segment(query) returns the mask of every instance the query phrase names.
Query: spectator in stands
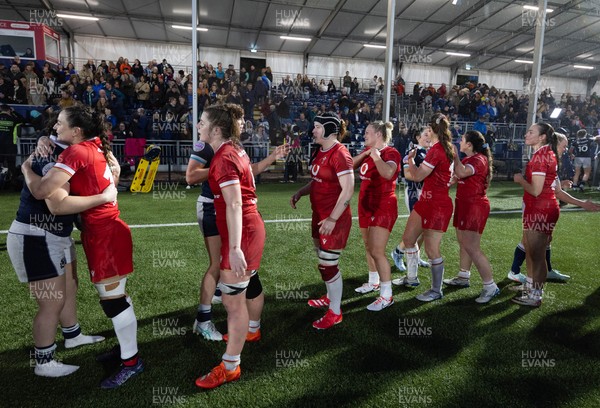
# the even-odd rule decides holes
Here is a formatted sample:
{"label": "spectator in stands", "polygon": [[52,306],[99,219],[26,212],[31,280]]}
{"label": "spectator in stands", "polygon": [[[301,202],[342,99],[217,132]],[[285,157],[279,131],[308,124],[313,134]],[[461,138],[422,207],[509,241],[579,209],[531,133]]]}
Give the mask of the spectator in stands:
{"label": "spectator in stands", "polygon": [[326,84],[324,79],[321,79],[319,83],[318,88],[320,94],[323,95],[328,92],[327,84]]}
{"label": "spectator in stands", "polygon": [[351,90],[350,94],[353,95],[360,92],[360,85],[357,78],[355,76],[351,85]]}
{"label": "spectator in stands", "polygon": [[151,93],[150,92],[149,101],[149,105],[150,107],[155,109],[157,108],[161,108],[164,104],[164,93],[161,89],[159,84],[155,84]]}
{"label": "spectator in stands", "polygon": [[377,77],[377,75],[375,75],[369,82],[369,93],[370,95],[374,95],[378,84]]}
{"label": "spectator in stands", "polygon": [[[141,75],[138,82],[135,85],[135,94],[137,95],[137,99],[140,106],[147,107],[150,94],[150,86],[146,80],[146,75]],[[135,60],[138,61],[140,60]],[[134,66],[135,68],[135,63]]]}
{"label": "spectator in stands", "polygon": [[168,63],[166,59],[163,59],[161,63],[157,65],[159,75],[164,73],[166,69],[170,69],[172,73],[173,71],[173,67]]}
{"label": "spectator in stands", "polygon": [[297,128],[297,132],[301,135],[307,133],[310,126],[310,122],[306,119],[306,115],[305,112],[299,112],[299,117],[295,120],[295,124]]}
{"label": "spectator in stands", "polygon": [[254,65],[251,65],[248,74],[248,81],[253,83],[255,84],[259,76],[259,74],[256,70]]}
{"label": "spectator in stands", "polygon": [[485,114],[481,116],[480,116],[473,126],[473,130],[478,131],[483,135],[487,135],[487,127],[485,123],[486,118]]}
{"label": "spectator in stands", "polygon": [[403,158],[408,150],[411,140],[411,135],[409,135],[409,130],[407,126],[401,121],[398,125],[399,131],[398,135],[394,138],[393,143],[394,147],[400,153]]}
{"label": "spectator in stands", "polygon": [[5,104],[10,103],[12,95],[13,95],[13,87],[10,82],[6,80],[3,76],[0,76],[0,102],[1,104]]}
{"label": "spectator in stands", "polygon": [[150,122],[145,112],[145,108],[138,108],[136,112],[132,117],[132,123],[130,127],[133,133],[133,138],[149,138],[149,126]]}
{"label": "spectator in stands", "polygon": [[346,75],[343,78],[343,88],[345,88],[347,94],[350,94],[352,82],[352,78],[349,73],[349,71],[346,71]]}
{"label": "spectator in stands", "polygon": [[[106,108],[109,108],[109,104],[107,99],[106,96],[100,96],[97,101],[95,105],[96,111],[97,112],[101,113],[105,111]],[[104,90],[101,90],[101,92],[104,92]]]}
{"label": "spectator in stands", "polygon": [[276,106],[277,113],[282,123],[288,124],[292,123],[290,110],[290,106],[288,102],[287,97],[284,96],[282,99]]}
{"label": "spectator in stands", "polygon": [[254,106],[256,103],[256,93],[254,90],[254,86],[252,83],[248,83],[243,91],[242,96],[242,104],[244,107],[244,118],[252,120],[254,119]]}
{"label": "spectator in stands", "polygon": [[15,144],[14,131],[16,126],[25,120],[9,106],[3,103],[0,107],[0,167],[4,167],[9,169],[9,179],[13,175],[16,169],[17,145]]}
{"label": "spectator in stands", "polygon": [[253,147],[253,153],[252,157],[254,162],[258,162],[262,160],[267,157],[268,153],[269,136],[267,132],[263,123],[259,123],[256,128],[256,130],[252,136],[251,140]]}
{"label": "spectator in stands", "polygon": [[276,111],[276,105],[270,105],[270,112],[267,117],[267,119],[269,126],[269,135],[270,141],[272,145],[276,145],[280,144],[278,139],[280,138],[281,124],[281,120],[279,116]]}
{"label": "spectator in stands", "polygon": [[117,123],[117,118],[114,114],[113,116],[112,110],[108,107],[104,109],[104,119],[111,124],[111,129],[113,129],[116,127]]}
{"label": "spectator in stands", "polygon": [[92,85],[87,85],[86,89],[83,93],[81,100],[82,103],[88,106],[93,107],[94,107],[94,102],[97,98]]}
{"label": "spectator in stands", "polygon": [[27,104],[27,92],[26,88],[24,84],[21,80],[26,81],[25,77],[21,77],[21,79],[13,79],[13,93],[10,99],[10,103],[15,104]]}
{"label": "spectator in stands", "polygon": [[416,82],[413,88],[413,89],[412,101],[417,103],[421,101],[420,93],[422,88],[420,82]]}
{"label": "spectator in stands", "polygon": [[[237,85],[234,84],[231,89],[226,99],[227,104],[228,103],[233,103],[241,106],[243,101],[241,95],[239,94]],[[250,118],[248,119],[252,119],[254,118]]]}
{"label": "spectator in stands", "polygon": [[[254,89],[256,101],[257,103],[262,104],[266,98],[269,90],[269,86],[263,79],[263,77],[258,77],[256,81],[255,80],[255,85]],[[265,77],[264,78],[268,80],[265,75]]]}
{"label": "spectator in stands", "polygon": [[69,81],[72,75],[77,75],[77,71],[76,71],[73,63],[71,62],[69,62],[64,70],[65,74],[65,82]]}
{"label": "spectator in stands", "polygon": [[337,92],[334,82],[333,84],[333,80],[330,80],[327,86],[327,92],[331,97],[331,95],[336,93],[336,90]]}

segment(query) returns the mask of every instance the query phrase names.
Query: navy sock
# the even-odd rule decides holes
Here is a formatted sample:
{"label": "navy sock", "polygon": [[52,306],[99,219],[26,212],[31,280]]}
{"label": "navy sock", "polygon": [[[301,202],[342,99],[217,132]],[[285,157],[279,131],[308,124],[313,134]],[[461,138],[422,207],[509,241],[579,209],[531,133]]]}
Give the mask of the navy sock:
{"label": "navy sock", "polygon": [[526,255],[524,248],[520,242],[515,249],[514,254],[513,262],[511,267],[511,271],[516,274],[520,273],[522,264],[525,261]]}
{"label": "navy sock", "polygon": [[197,312],[196,320],[201,323],[203,322],[210,321],[212,317],[212,309],[211,305],[199,305]]}
{"label": "navy sock", "polygon": [[62,327],[62,331],[64,339],[69,339],[74,338],[80,335],[81,331],[80,327],[78,323],[76,323],[76,324],[70,327]]}
{"label": "navy sock", "polygon": [[54,342],[52,345],[45,347],[34,347],[35,353],[35,359],[37,364],[43,364],[48,363],[54,360],[56,345]]}

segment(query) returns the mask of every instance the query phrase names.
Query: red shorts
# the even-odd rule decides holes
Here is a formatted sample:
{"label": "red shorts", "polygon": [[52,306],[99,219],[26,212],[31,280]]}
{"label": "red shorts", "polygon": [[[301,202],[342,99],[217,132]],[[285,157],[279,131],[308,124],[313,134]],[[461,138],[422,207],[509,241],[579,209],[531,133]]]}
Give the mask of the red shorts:
{"label": "red shorts", "polygon": [[336,223],[331,235],[323,235],[319,234],[320,226],[317,224],[322,220],[328,217],[328,215],[322,215],[313,211],[312,222],[312,237],[319,240],[320,249],[329,250],[344,249],[346,245],[349,235],[352,223],[352,219],[350,211],[346,210],[340,217]]}
{"label": "red shorts", "polygon": [[92,283],[97,283],[106,279],[118,276],[123,276],[133,272],[133,248],[131,232],[127,224],[119,218],[114,219],[102,220],[102,224],[84,224],[84,230],[81,234],[81,239],[86,256],[91,279]]}
{"label": "red shorts", "polygon": [[461,200],[456,199],[455,202],[455,206],[453,224],[458,230],[475,231],[482,235],[490,212],[490,206],[489,201],[477,201],[477,202]]}
{"label": "red shorts", "polygon": [[453,212],[452,200],[448,197],[444,197],[436,200],[425,200],[419,199],[412,210],[416,211],[421,216],[422,220],[422,228],[424,229],[441,231],[446,232]]}
{"label": "red shorts", "polygon": [[559,205],[541,208],[537,207],[528,207],[523,204],[523,229],[543,233],[547,235],[551,235],[558,220],[560,213]]}
{"label": "red shorts", "polygon": [[370,206],[368,207],[359,200],[358,207],[359,228],[380,227],[388,229],[391,232],[398,216],[398,206],[396,196],[388,197],[381,200],[378,206]]}
{"label": "red shorts", "polygon": [[[241,249],[244,255],[247,265],[247,271],[259,269],[266,238],[266,232],[262,216],[257,212],[243,214],[242,219],[242,228]],[[217,218],[217,225],[219,233],[221,237],[221,253],[220,270],[230,270],[231,268],[229,261],[229,245],[227,224],[225,219],[221,220]]]}

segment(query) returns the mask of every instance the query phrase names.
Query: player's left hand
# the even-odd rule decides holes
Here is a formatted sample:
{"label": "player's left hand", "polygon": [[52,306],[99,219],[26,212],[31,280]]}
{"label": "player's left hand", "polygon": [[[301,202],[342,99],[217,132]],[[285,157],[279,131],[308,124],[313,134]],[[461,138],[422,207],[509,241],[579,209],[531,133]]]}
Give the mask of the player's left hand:
{"label": "player's left hand", "polygon": [[597,212],[600,211],[600,205],[596,204],[589,200],[587,200],[580,206],[583,208],[587,211]]}
{"label": "player's left hand", "polygon": [[46,136],[41,136],[38,141],[36,148],[33,154],[36,157],[43,157],[45,158],[51,155],[55,147],[54,142],[50,138]]}
{"label": "player's left hand", "polygon": [[317,224],[320,226],[319,233],[322,235],[330,235],[335,227],[336,223],[332,218],[328,217],[327,218],[322,220]]}
{"label": "player's left hand", "polygon": [[236,275],[238,277],[244,276],[247,266],[246,260],[241,248],[235,247],[230,249],[229,254],[229,260],[231,269]]}
{"label": "player's left hand", "polygon": [[516,183],[520,184],[525,180],[522,174],[520,173],[515,173],[513,176],[513,181]]}
{"label": "player's left hand", "polygon": [[381,154],[379,150],[380,149],[375,148],[371,148],[370,150],[370,154],[371,158],[375,161],[381,159]]}

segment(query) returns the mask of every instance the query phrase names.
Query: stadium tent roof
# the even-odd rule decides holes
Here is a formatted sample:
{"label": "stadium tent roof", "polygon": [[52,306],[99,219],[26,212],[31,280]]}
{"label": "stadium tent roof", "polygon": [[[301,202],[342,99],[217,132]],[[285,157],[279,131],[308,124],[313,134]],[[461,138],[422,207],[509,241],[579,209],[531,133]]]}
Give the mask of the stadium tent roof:
{"label": "stadium tent roof", "polygon": [[[384,60],[385,49],[367,48],[364,44],[385,45],[387,0],[218,0],[199,3],[199,24],[209,30],[200,34],[200,45],[234,49],[300,53],[312,55]],[[394,56],[406,62],[423,62],[463,69],[468,63],[474,69],[511,72],[529,75],[531,64],[515,62],[515,59],[532,60],[534,43],[535,25],[539,23],[536,12],[524,9],[523,5],[538,5],[534,0],[458,0],[455,6],[451,0],[396,0]],[[183,43],[191,42],[191,31],[173,28],[172,24],[190,26],[191,0],[7,0],[0,5],[3,19],[30,21],[30,14],[36,10],[54,10],[58,12],[99,17],[99,21],[63,19],[62,29],[71,34]],[[547,17],[542,75],[596,78],[600,65],[600,0],[553,0],[547,6],[553,10]],[[281,35],[310,37],[312,41],[304,42],[281,39]],[[470,57],[450,56],[446,51],[469,53]],[[595,66],[592,70],[573,68],[575,64]]]}

